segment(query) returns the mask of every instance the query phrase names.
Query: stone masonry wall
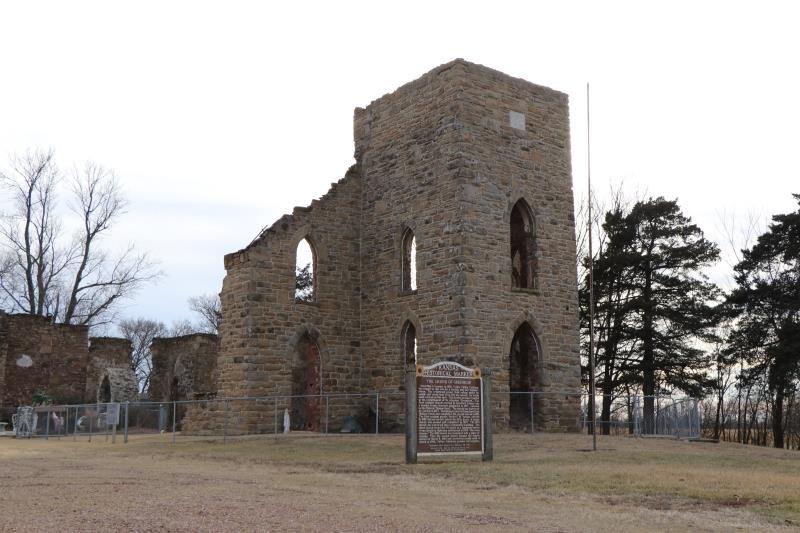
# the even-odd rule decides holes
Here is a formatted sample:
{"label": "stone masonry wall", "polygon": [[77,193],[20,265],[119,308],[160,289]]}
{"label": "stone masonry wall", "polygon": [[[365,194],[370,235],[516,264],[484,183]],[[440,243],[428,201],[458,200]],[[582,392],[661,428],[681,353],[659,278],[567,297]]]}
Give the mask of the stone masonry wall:
{"label": "stone masonry wall", "polygon": [[[540,384],[540,391],[566,390],[573,393],[579,389],[578,320],[572,188],[570,162],[567,96],[484,67],[458,60],[441,67],[356,112],[355,138],[364,181],[362,198],[363,220],[362,277],[363,281],[362,338],[365,351],[375,355],[365,361],[374,390],[400,390],[403,355],[400,333],[406,319],[416,325],[418,362],[427,364],[448,358],[494,371],[495,417],[502,427],[508,416],[509,354],[514,331],[526,320],[538,335],[543,353],[544,382]],[[509,223],[511,207],[522,197],[534,208],[539,256],[538,289],[511,289]],[[539,417],[547,428],[575,429],[578,421],[578,397],[548,394],[538,402]],[[408,226],[416,235],[418,290],[404,294],[400,292],[401,235]],[[511,128],[510,111],[522,112],[526,129]]]}
{"label": "stone masonry wall", "polygon": [[[322,393],[379,391],[398,395],[382,397],[381,419],[390,423],[403,421],[403,327],[407,320],[415,326],[418,361],[426,364],[449,359],[491,370],[495,392],[494,415],[499,428],[508,424],[509,356],[514,331],[526,321],[535,332],[541,345],[539,390],[551,393],[537,404],[537,418],[546,429],[576,429],[579,401],[562,393],[579,391],[578,320],[573,207],[567,95],[458,59],[439,68],[354,112],[355,167],[324,197],[278,220],[247,248],[225,257],[226,276],[221,294],[223,314],[218,372],[220,397],[290,395],[297,340],[306,334],[320,345]],[[538,248],[537,287],[532,289],[512,289],[509,232],[510,210],[523,197],[533,210]],[[306,236],[316,250],[316,301],[310,304],[293,301],[295,246]],[[402,238],[406,230],[413,230],[416,240],[417,290],[401,290]],[[272,417],[254,410],[237,416],[238,429],[247,432],[272,429]],[[209,428],[222,423],[206,415]]]}
{"label": "stone masonry wall", "polygon": [[[549,429],[575,429],[579,421],[579,402],[576,396],[567,397],[555,391],[577,392],[580,385],[576,256],[567,95],[482,67],[463,64],[455,66],[463,72],[458,115],[468,161],[461,178],[459,211],[462,215],[467,280],[462,298],[466,330],[469,334],[468,352],[476,355],[479,366],[493,370],[493,389],[496,393],[495,413],[498,418],[508,411],[509,355],[514,332],[525,320],[531,325],[540,342],[542,382],[535,389],[548,393],[538,398],[536,407],[539,423]],[[533,211],[538,263],[535,289],[512,289],[509,244],[510,212],[519,199],[524,199]],[[511,111],[522,124],[511,125]]]}
{"label": "stone masonry wall", "polygon": [[8,330],[8,321],[5,313],[0,314],[0,421],[5,421],[10,422],[10,415],[5,402],[6,380],[5,382],[6,367],[8,356],[8,344],[7,340]]}
{"label": "stone masonry wall", "polygon": [[8,413],[16,410],[17,405],[31,405],[32,395],[38,391],[45,392],[60,403],[81,403],[84,398],[88,357],[87,341],[88,331],[86,327],[53,324],[49,318],[29,315],[10,315],[0,311],[0,328],[4,335],[5,364],[0,371],[3,375],[3,387],[0,391],[0,410]]}
{"label": "stone masonry wall", "polygon": [[34,394],[39,390],[53,398],[56,403],[73,404],[97,401],[98,389],[103,378],[110,374],[116,401],[135,400],[138,394],[135,376],[129,366],[131,346],[129,340],[116,338],[93,338],[90,345],[87,326],[53,324],[50,318],[23,314],[10,314],[0,311],[0,420],[4,420],[21,405],[30,405]]}
{"label": "stone masonry wall", "polygon": [[[138,383],[135,373],[128,367],[107,367],[102,370],[100,375],[98,387],[95,391],[95,396],[87,401],[100,403],[109,402],[119,402],[134,401],[138,399]],[[107,383],[107,389],[104,387]]]}
{"label": "stone masonry wall", "polygon": [[155,338],[151,345],[151,351],[153,368],[150,384],[150,400],[161,401],[207,399],[215,397],[217,389],[217,377],[216,368],[219,349],[219,338],[212,334],[198,333],[172,338]]}
{"label": "stone masonry wall", "polygon": [[[322,392],[354,392],[363,390],[362,363],[359,345],[359,204],[361,181],[357,168],[351,168],[343,179],[333,185],[328,193],[305,208],[295,208],[292,214],[282,217],[245,249],[225,257],[226,276],[221,294],[223,313],[220,336],[218,396],[222,397],[288,395],[292,394],[292,367],[297,343],[303,335],[311,335],[320,346],[321,388]],[[315,302],[295,302],[295,270],[297,245],[306,237],[315,251]],[[273,430],[273,411],[264,412],[253,405],[252,413],[242,412],[241,423],[230,430],[247,432]]]}
{"label": "stone masonry wall", "polygon": [[[459,174],[466,163],[457,114],[457,97],[461,89],[460,73],[455,69],[443,66],[356,111],[354,124],[355,154],[361,165],[364,183],[361,201],[362,213],[362,315],[361,332],[370,389],[399,393],[385,405],[387,418],[401,419],[403,412],[403,361],[401,333],[407,319],[415,325],[418,361],[427,364],[449,358],[469,363],[464,357],[460,294],[465,280],[463,253],[464,238],[459,215]],[[401,291],[402,236],[407,228],[414,232],[416,243],[417,291]]]}
{"label": "stone masonry wall", "polygon": [[[106,374],[105,370],[109,368],[126,369],[132,374],[134,373],[130,368],[130,357],[132,349],[131,341],[123,338],[103,337],[92,337],[89,341],[89,360],[86,371],[86,378],[85,401],[90,402],[97,401],[98,391]],[[126,397],[125,400],[131,400],[138,396],[138,386],[135,391],[137,395],[133,397]]]}

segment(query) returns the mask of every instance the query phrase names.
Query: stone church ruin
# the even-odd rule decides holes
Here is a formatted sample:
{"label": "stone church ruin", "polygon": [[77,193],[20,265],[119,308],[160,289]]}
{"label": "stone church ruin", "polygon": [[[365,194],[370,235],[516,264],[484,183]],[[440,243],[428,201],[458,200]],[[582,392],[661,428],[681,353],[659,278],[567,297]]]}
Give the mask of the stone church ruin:
{"label": "stone church ruin", "polygon": [[[410,365],[448,360],[479,367],[492,376],[494,421],[499,428],[522,428],[529,423],[529,396],[514,397],[514,392],[545,392],[535,400],[535,425],[540,429],[563,431],[578,428],[580,373],[576,259],[567,95],[460,59],[441,66],[354,112],[355,164],[323,197],[280,218],[243,249],[224,257],[226,273],[221,294],[223,313],[215,389],[219,398],[308,395],[291,401],[292,426],[316,431],[321,426],[321,394],[378,392],[398,393],[381,404],[382,424],[402,423],[404,372]],[[254,408],[240,414],[229,431],[250,432],[272,431],[273,410]],[[311,247],[312,287],[302,299],[296,296],[296,253],[303,240]],[[221,429],[222,419],[205,411],[192,427],[208,431]],[[332,427],[356,409],[362,417],[368,407],[353,403],[330,415]]]}
{"label": "stone church ruin", "polygon": [[106,402],[121,402],[138,399],[138,384],[130,365],[131,343],[125,339],[100,337],[89,338],[87,326],[54,324],[50,318],[23,314],[10,314],[0,311],[0,420],[9,419],[18,406],[31,404],[33,396],[38,392],[47,393],[56,403],[63,404]]}

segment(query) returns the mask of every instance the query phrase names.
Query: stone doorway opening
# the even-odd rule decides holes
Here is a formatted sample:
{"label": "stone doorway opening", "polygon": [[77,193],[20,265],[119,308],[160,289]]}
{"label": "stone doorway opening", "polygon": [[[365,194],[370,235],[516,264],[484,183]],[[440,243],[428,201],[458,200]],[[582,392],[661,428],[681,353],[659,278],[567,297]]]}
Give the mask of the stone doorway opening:
{"label": "stone doorway opening", "polygon": [[319,345],[306,333],[297,342],[295,349],[294,365],[292,371],[291,430],[319,431],[320,427],[321,384],[320,353]]}
{"label": "stone doorway opening", "polygon": [[100,388],[98,392],[98,403],[111,403],[111,386],[110,381],[108,376],[106,375],[103,379],[101,383]]}
{"label": "stone doorway opening", "polygon": [[532,328],[528,323],[524,322],[516,331],[512,341],[509,362],[509,389],[510,393],[509,406],[509,424],[512,429],[527,431],[532,428],[536,418],[541,417],[539,406],[541,402],[537,396],[528,393],[541,389],[541,353],[538,340]]}

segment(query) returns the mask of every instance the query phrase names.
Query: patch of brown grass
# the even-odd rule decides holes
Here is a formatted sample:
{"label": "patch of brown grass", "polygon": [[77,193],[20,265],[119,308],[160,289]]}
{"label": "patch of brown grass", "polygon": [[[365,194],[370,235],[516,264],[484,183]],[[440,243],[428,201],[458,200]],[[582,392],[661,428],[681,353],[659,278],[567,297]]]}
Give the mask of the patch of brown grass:
{"label": "patch of brown grass", "polygon": [[[174,487],[178,480],[188,479],[200,489],[186,493],[184,504],[189,515],[198,502],[216,501],[246,507],[263,492],[301,518],[320,506],[330,509],[333,519],[314,518],[311,529],[333,524],[347,524],[347,510],[358,506],[357,520],[374,520],[390,529],[439,524],[434,529],[464,528],[497,529],[525,529],[535,523],[543,528],[622,530],[699,528],[703,529],[756,528],[778,529],[800,523],[800,453],[726,443],[714,444],[601,436],[597,453],[586,453],[590,442],[585,435],[495,435],[495,461],[486,464],[472,458],[424,460],[417,465],[404,465],[402,436],[353,435],[325,437],[294,434],[290,436],[237,438],[224,445],[219,441],[179,439],[176,445],[164,436],[133,437],[128,445],[63,441],[0,441],[0,461],[9,468],[12,486],[34,498],[64,484],[114,487],[123,492],[148,487],[156,493],[168,487],[180,494],[184,489]],[[414,505],[413,517],[402,510]],[[127,473],[120,484],[119,471]],[[247,529],[247,521],[237,523]]]}

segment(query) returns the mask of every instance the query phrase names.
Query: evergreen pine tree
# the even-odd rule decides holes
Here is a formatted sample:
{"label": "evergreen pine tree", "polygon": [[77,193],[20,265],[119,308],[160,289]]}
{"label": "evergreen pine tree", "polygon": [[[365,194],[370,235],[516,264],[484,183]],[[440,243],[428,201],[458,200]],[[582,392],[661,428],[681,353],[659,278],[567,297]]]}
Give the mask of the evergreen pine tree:
{"label": "evergreen pine tree", "polygon": [[682,214],[677,202],[658,198],[638,202],[627,212],[608,212],[604,226],[609,241],[596,262],[595,289],[597,297],[598,363],[603,373],[599,381],[604,395],[602,414],[604,423],[610,419],[611,395],[615,390],[641,387],[644,397],[644,433],[655,431],[655,395],[676,389],[692,395],[700,395],[709,383],[705,372],[708,356],[698,343],[714,340],[713,328],[719,319],[714,304],[719,297],[719,290],[701,271],[718,260],[719,250],[688,217]]}
{"label": "evergreen pine tree", "polygon": [[[730,296],[729,302],[738,321],[728,349],[742,354],[753,369],[765,372],[772,399],[772,429],[774,446],[780,448],[784,447],[783,414],[785,398],[791,393],[800,372],[800,208],[796,212],[774,216],[773,222],[752,248],[743,252],[743,260],[735,267],[737,287]],[[800,206],[800,194],[794,196]]]}

